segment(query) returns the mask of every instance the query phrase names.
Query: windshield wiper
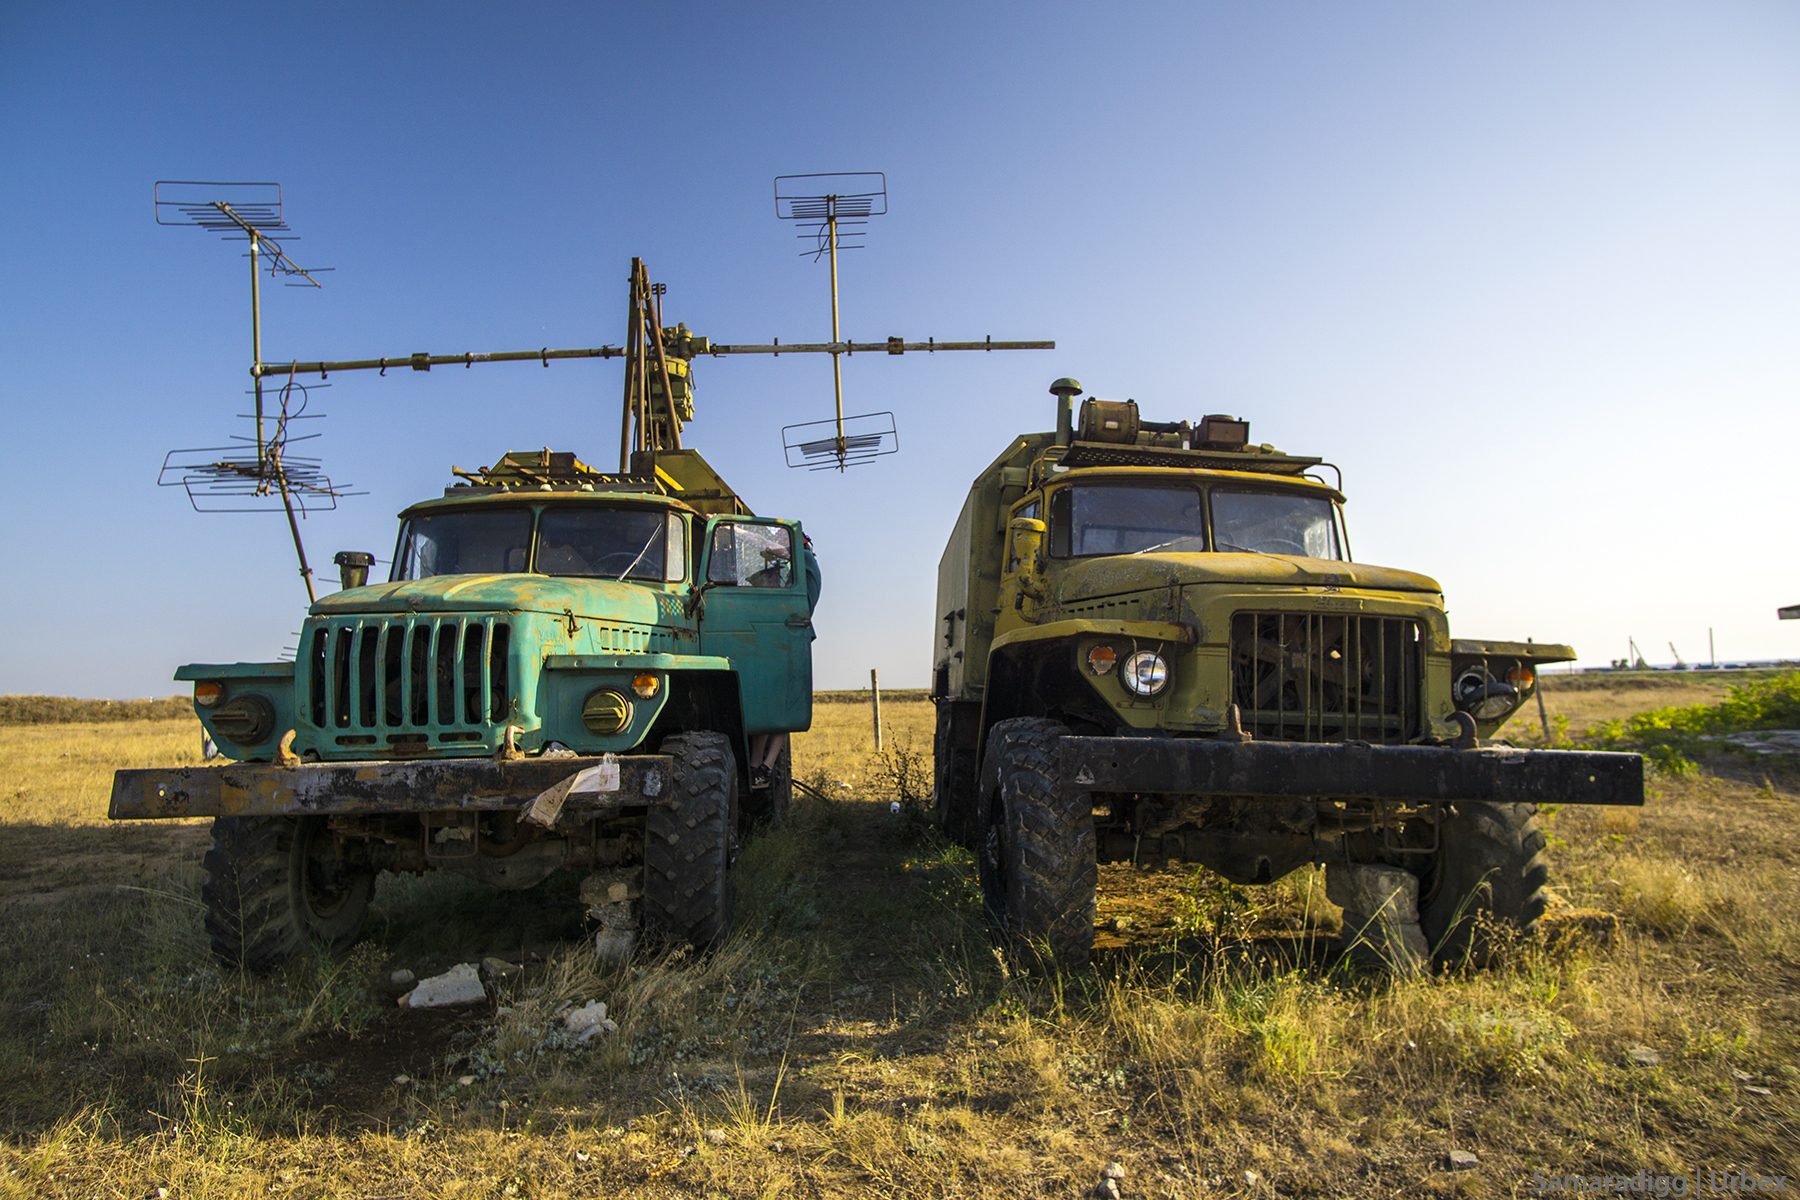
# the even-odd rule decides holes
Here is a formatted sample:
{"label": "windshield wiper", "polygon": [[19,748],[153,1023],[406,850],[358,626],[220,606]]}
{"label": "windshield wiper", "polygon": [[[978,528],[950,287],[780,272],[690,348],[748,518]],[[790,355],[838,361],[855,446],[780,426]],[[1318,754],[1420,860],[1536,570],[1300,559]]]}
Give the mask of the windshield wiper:
{"label": "windshield wiper", "polygon": [[1242,546],[1231,543],[1222,541],[1218,541],[1216,544],[1224,548],[1241,552],[1263,554],[1269,556],[1275,556],[1266,551]]}
{"label": "windshield wiper", "polygon": [[639,564],[657,539],[664,531],[660,527],[652,533],[650,538],[634,559],[622,573],[614,581],[623,581]]}
{"label": "windshield wiper", "polygon": [[1135,555],[1153,552],[1180,542],[1194,539],[1197,535],[1188,534],[1179,536],[1132,553]]}

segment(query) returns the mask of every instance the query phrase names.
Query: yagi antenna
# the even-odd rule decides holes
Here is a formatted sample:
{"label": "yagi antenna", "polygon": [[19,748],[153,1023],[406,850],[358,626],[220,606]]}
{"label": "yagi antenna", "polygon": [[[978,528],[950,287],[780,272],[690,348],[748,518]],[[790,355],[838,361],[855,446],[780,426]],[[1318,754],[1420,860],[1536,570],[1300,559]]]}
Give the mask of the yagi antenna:
{"label": "yagi antenna", "polygon": [[271,435],[266,422],[263,378],[271,372],[261,358],[260,279],[262,271],[286,277],[289,286],[321,286],[312,273],[331,268],[302,268],[290,257],[274,234],[297,241],[284,221],[281,186],[273,182],[157,181],[152,192],[157,224],[198,227],[248,244],[251,270],[252,365],[254,437],[234,446],[171,451],[159,475],[159,486],[183,486],[197,511],[263,511],[279,504],[287,517],[309,600],[317,600],[295,514],[334,507],[339,494],[316,460],[286,455],[286,446],[295,439],[288,432],[289,421],[319,414],[305,414],[307,388],[296,381],[291,366]]}
{"label": "yagi antenna", "polygon": [[[841,250],[862,248],[868,218],[887,214],[887,191],[883,172],[857,172],[780,176],[774,182],[777,218],[801,222],[799,237],[814,244],[809,253],[815,262],[822,256],[829,260],[832,345],[839,343],[840,334],[837,254]],[[788,465],[813,468],[835,464],[840,470],[899,450],[892,412],[862,415],[845,420],[839,350],[832,349],[835,407],[835,432],[828,442],[818,436],[817,422],[783,429]]]}

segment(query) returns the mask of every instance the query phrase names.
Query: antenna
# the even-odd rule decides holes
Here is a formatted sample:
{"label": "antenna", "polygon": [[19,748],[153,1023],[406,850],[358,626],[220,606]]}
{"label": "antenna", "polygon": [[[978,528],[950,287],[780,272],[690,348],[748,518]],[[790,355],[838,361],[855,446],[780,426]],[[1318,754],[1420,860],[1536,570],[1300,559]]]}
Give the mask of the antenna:
{"label": "antenna", "polygon": [[[778,219],[802,222],[800,238],[815,243],[810,253],[815,261],[823,254],[830,263],[831,339],[834,346],[840,341],[837,251],[861,248],[868,217],[887,214],[886,177],[881,171],[780,176],[773,181]],[[854,417],[849,420],[863,423],[854,433],[846,432],[839,350],[831,349],[835,400],[835,436],[828,444],[803,432],[820,423],[784,428],[784,446],[790,466],[815,465],[821,459],[832,458],[840,471],[881,454],[897,452],[898,445],[891,412]],[[801,454],[801,463],[792,461],[796,450]],[[887,417],[885,429],[880,426],[880,417]]]}
{"label": "antenna", "polygon": [[[252,375],[254,403],[254,458],[243,456],[247,445],[171,451],[157,480],[160,486],[183,486],[197,511],[260,511],[272,508],[276,494],[287,516],[309,601],[317,599],[294,512],[319,510],[326,499],[333,508],[338,495],[316,459],[290,458],[284,453],[291,438],[288,421],[318,414],[305,414],[307,388],[295,381],[293,367],[280,395],[280,410],[273,437],[267,437],[263,379],[268,372],[261,356],[260,275],[265,267],[271,277],[286,276],[290,286],[321,287],[311,272],[329,269],[299,267],[272,234],[297,241],[284,221],[281,186],[273,182],[161,181],[153,186],[153,209],[157,224],[198,227],[221,235],[227,241],[248,241],[251,272]],[[206,507],[215,504],[244,507]]]}

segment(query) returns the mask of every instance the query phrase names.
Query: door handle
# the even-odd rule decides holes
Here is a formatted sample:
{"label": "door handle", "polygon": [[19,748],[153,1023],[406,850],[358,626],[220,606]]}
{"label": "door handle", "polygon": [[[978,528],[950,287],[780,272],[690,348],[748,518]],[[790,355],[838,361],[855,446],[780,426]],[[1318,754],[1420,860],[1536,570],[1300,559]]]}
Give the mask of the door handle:
{"label": "door handle", "polygon": [[812,623],[810,617],[800,616],[797,616],[786,619],[785,624],[791,628],[806,628],[810,627]]}

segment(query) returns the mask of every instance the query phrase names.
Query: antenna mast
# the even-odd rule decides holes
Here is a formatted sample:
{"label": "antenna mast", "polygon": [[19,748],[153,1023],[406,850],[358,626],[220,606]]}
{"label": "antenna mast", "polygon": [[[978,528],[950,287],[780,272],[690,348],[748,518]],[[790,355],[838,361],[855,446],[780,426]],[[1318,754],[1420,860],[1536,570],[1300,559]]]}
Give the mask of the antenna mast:
{"label": "antenna mast", "polygon": [[[197,511],[261,511],[268,507],[255,501],[278,496],[285,513],[310,602],[317,599],[295,513],[317,508],[333,508],[338,494],[316,459],[287,457],[288,421],[318,414],[305,414],[307,388],[296,381],[290,365],[273,436],[267,434],[263,377],[271,372],[261,358],[260,272],[289,277],[288,286],[321,286],[311,272],[331,268],[302,268],[289,257],[273,233],[292,234],[283,220],[281,186],[271,182],[157,181],[152,192],[157,224],[200,227],[222,235],[227,240],[247,240],[251,274],[251,298],[254,460],[244,460],[239,446],[170,451],[159,474],[159,486],[183,486]],[[289,409],[297,392],[299,409]],[[219,503],[246,507],[207,507]]]}

